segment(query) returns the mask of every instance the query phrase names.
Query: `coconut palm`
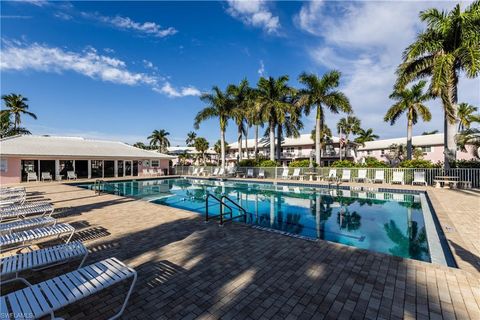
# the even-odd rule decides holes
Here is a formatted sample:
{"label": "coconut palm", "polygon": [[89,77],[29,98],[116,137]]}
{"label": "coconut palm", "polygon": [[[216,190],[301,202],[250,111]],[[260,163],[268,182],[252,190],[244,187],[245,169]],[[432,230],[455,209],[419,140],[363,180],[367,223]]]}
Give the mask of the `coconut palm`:
{"label": "coconut palm", "polygon": [[[247,115],[248,111],[254,103],[252,91],[247,80],[243,79],[238,86],[236,85],[229,85],[227,88],[227,92],[235,107],[232,110],[231,115],[234,121],[237,126],[238,142],[239,160],[242,160],[243,156],[242,139],[244,135],[247,136]],[[247,151],[248,154],[248,148]]]}
{"label": "coconut palm", "polygon": [[340,111],[348,113],[352,112],[349,100],[345,94],[337,90],[341,76],[341,72],[333,70],[325,74],[320,78],[313,74],[302,73],[299,77],[299,82],[306,86],[306,88],[300,91],[297,100],[297,104],[303,107],[306,115],[310,114],[312,108],[316,107],[316,122],[315,126],[316,130],[315,143],[316,162],[320,165],[321,157],[320,143],[322,130],[325,120],[325,107],[333,113],[339,113]]}
{"label": "coconut palm", "polygon": [[276,79],[272,77],[267,78],[261,77],[258,82],[256,96],[256,104],[258,112],[260,113],[264,122],[268,123],[268,128],[270,144],[270,160],[275,161],[275,129],[278,123],[283,123],[288,113],[292,108],[292,104],[285,98],[292,94],[292,88],[288,86],[288,76],[284,75],[279,77]]}
{"label": "coconut palm", "polygon": [[373,129],[371,128],[369,128],[365,130],[360,128],[357,132],[357,136],[354,141],[357,143],[361,144],[364,146],[365,146],[365,142],[373,141],[379,138],[379,136],[373,133]]}
{"label": "coconut palm", "polygon": [[[345,134],[345,138],[346,142],[345,147],[345,152],[347,156],[348,152],[349,138],[350,134],[357,134],[361,128],[360,129],[361,121],[357,117],[353,116],[349,116],[345,118],[341,118],[337,124],[337,130],[339,134]],[[341,144],[340,147],[341,149]]]}
{"label": "coconut palm", "polygon": [[462,131],[456,136],[456,140],[461,151],[466,152],[467,152],[466,146],[469,145],[472,147],[472,152],[474,157],[475,157],[480,160],[480,129],[472,128],[470,129],[466,129]]}
{"label": "coconut palm", "polygon": [[412,132],[413,126],[417,123],[419,115],[425,122],[431,121],[431,114],[428,108],[424,103],[433,97],[428,93],[422,92],[427,82],[422,80],[415,84],[410,88],[396,89],[389,97],[397,102],[389,108],[383,120],[393,125],[398,120],[401,115],[405,112],[407,116],[407,159],[412,160]]}
{"label": "coconut palm", "polygon": [[445,167],[449,169],[449,161],[456,159],[456,141],[455,143],[457,108],[457,89],[459,78],[459,73],[463,72],[468,78],[474,78],[478,76],[480,71],[480,26],[480,1],[476,0],[462,12],[459,3],[449,12],[443,11],[433,8],[420,12],[420,19],[427,24],[427,28],[417,36],[416,40],[404,52],[404,61],[397,70],[398,79],[395,87],[402,88],[415,79],[430,77],[430,94],[441,98],[444,111],[444,123]]}
{"label": "coconut palm", "polygon": [[436,134],[440,131],[438,130],[434,130],[430,131],[425,131],[421,134],[424,135],[429,135]]}
{"label": "coconut palm", "polygon": [[458,107],[458,112],[457,114],[459,122],[458,131],[460,132],[466,129],[469,129],[472,123],[476,122],[480,122],[480,115],[475,113],[478,109],[478,108],[474,106],[467,103],[461,103]]}
{"label": "coconut palm", "polygon": [[14,125],[11,120],[10,114],[9,114],[5,112],[0,114],[0,138],[2,138],[16,135],[20,134],[23,135],[32,134],[26,128],[20,127],[14,128]]}
{"label": "coconut palm", "polygon": [[167,137],[170,133],[163,129],[159,130],[154,130],[150,136],[148,138],[150,141],[150,146],[154,147],[158,147],[158,151],[161,152],[166,152],[168,147],[170,146],[170,143]]}
{"label": "coconut palm", "polygon": [[186,144],[188,147],[192,147],[193,146],[193,142],[194,142],[197,136],[197,134],[193,131],[191,131],[187,133]]}
{"label": "coconut palm", "polygon": [[27,115],[33,118],[33,119],[37,119],[37,116],[33,112],[28,111],[29,107],[27,104],[28,99],[27,98],[17,94],[12,93],[8,95],[2,95],[2,100],[4,101],[6,109],[1,111],[2,115],[3,114],[13,115],[14,119],[13,124],[13,129],[15,130],[20,127],[21,121],[21,115]]}
{"label": "coconut palm", "polygon": [[201,137],[197,137],[194,142],[194,146],[197,152],[198,151],[200,153],[201,157],[203,160],[204,165],[206,165],[206,159],[205,154],[209,147],[209,143],[208,142],[205,138]]}
{"label": "coconut palm", "polygon": [[201,100],[207,103],[208,105],[196,115],[195,120],[194,127],[198,130],[200,123],[208,119],[215,118],[219,119],[221,143],[221,164],[222,168],[225,168],[225,132],[231,112],[233,108],[233,104],[229,98],[228,99],[227,93],[223,92],[218,86],[214,86],[211,93],[206,93],[201,96]]}
{"label": "coconut palm", "polygon": [[135,142],[137,143],[133,144],[134,147],[142,149],[149,149],[149,146],[146,145],[142,142]]}

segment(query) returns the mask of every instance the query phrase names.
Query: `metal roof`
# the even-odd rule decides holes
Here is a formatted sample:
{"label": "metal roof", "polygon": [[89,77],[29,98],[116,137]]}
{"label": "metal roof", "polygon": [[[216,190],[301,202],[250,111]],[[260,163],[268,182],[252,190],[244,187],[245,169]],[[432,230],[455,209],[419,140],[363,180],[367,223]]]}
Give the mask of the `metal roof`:
{"label": "metal roof", "polygon": [[[406,136],[401,138],[387,139],[365,142],[365,146],[361,146],[357,149],[360,151],[369,150],[388,149],[392,144],[407,144],[407,140]],[[412,137],[412,145],[415,147],[424,146],[428,146],[443,145],[443,141],[444,137],[443,133],[436,134],[415,136]]]}
{"label": "metal roof", "polygon": [[0,155],[11,156],[36,156],[43,157],[47,156],[56,157],[92,157],[97,158],[101,157],[110,158],[114,158],[121,157],[126,158],[149,159],[173,159],[174,157],[154,151],[140,149],[122,142],[102,140],[87,139],[79,137],[46,136],[30,135],[19,135],[0,139]]}

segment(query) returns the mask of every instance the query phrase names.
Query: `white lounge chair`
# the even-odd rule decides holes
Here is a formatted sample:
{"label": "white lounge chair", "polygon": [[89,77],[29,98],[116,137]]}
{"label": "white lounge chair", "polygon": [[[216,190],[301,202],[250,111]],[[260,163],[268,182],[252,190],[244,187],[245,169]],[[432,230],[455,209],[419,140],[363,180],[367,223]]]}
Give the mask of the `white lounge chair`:
{"label": "white lounge chair", "polygon": [[204,169],[205,168],[201,167],[198,172],[197,175],[198,176],[200,176],[204,174]]}
{"label": "white lounge chair", "polygon": [[0,224],[0,235],[4,234],[8,234],[16,232],[23,230],[42,226],[51,225],[56,225],[56,219],[52,217],[35,217],[30,219],[18,220],[14,221]]}
{"label": "white lounge chair", "polygon": [[[0,309],[2,313],[7,315],[13,314],[21,318],[33,318],[37,319],[49,315],[54,320],[54,312],[66,306],[73,304],[77,301],[92,295],[123,281],[133,278],[128,292],[119,312],[109,319],[115,319],[121,316],[124,311],[131,294],[137,278],[136,271],[115,258],[109,258],[65,274],[5,295],[0,298]],[[104,299],[102,303],[106,302]]]}
{"label": "white lounge chair", "polygon": [[385,174],[384,170],[376,170],[375,173],[375,178],[373,180],[374,183],[381,182],[379,183],[384,183],[385,179]]}
{"label": "white lounge chair", "polygon": [[76,180],[77,178],[77,174],[73,171],[67,171],[67,179],[70,180]]}
{"label": "white lounge chair", "polygon": [[337,180],[337,172],[336,174],[337,170],[335,169],[330,169],[329,172],[327,180],[331,181],[333,180]]}
{"label": "white lounge chair", "polygon": [[34,229],[21,231],[14,233],[0,236],[0,251],[10,250],[14,248],[23,247],[28,243],[33,243],[43,239],[52,237],[56,236],[59,237],[63,235],[69,235],[65,243],[69,243],[75,231],[74,227],[70,225],[65,223],[61,223],[53,226],[42,227]]}
{"label": "white lounge chair", "polygon": [[354,179],[358,182],[363,181],[363,182],[367,182],[368,181],[367,174],[367,169],[359,169],[358,172],[358,176]]}
{"label": "white lounge chair", "polygon": [[212,174],[210,175],[214,176],[218,176],[218,175],[220,168],[215,168]]}
{"label": "white lounge chair", "polygon": [[38,181],[38,178],[36,172],[28,172],[27,175],[27,182],[32,181]]}
{"label": "white lounge chair", "polygon": [[26,200],[26,192],[22,193],[18,192],[20,193],[5,194],[0,196],[0,207],[2,207],[14,205],[19,205],[23,204]]}
{"label": "white lounge chair", "polygon": [[0,208],[0,222],[6,219],[15,219],[24,218],[28,215],[36,215],[49,216],[53,213],[54,209],[53,205],[47,202],[36,202],[32,203],[25,203],[21,205],[14,205]]}
{"label": "white lounge chair", "polygon": [[25,187],[1,187],[0,190],[0,195],[11,193],[22,192],[26,192]]}
{"label": "white lounge chair", "polygon": [[143,176],[145,176],[149,175],[149,173],[147,169],[145,167],[142,171]]}
{"label": "white lounge chair", "polygon": [[295,168],[293,173],[291,177],[290,177],[291,179],[300,180],[300,176],[301,178],[300,174],[301,170],[300,168]]}
{"label": "white lounge chair", "polygon": [[284,168],[281,176],[282,179],[288,179],[289,177],[289,170],[288,168]]}
{"label": "white lounge chair", "polygon": [[194,169],[191,175],[194,176],[198,175],[198,168],[194,168]]}
{"label": "white lounge chair", "polygon": [[264,169],[260,169],[257,178],[260,178],[264,179],[265,177],[265,171]]}
{"label": "white lounge chair", "polygon": [[224,168],[220,168],[220,170],[218,172],[218,176],[221,177],[225,175],[225,169]]}
{"label": "white lounge chair", "polygon": [[254,170],[252,169],[247,169],[246,179],[247,178],[252,178],[256,177],[254,175]]}
{"label": "white lounge chair", "polygon": [[82,259],[78,268],[81,268],[88,255],[88,249],[80,242],[76,241],[67,244],[63,244],[23,253],[10,256],[0,259],[0,276],[2,284],[18,280],[23,282],[29,286],[32,286],[27,280],[19,276],[20,272],[31,270],[37,270],[55,266],[64,263],[82,258]]}
{"label": "white lounge chair", "polygon": [[344,169],[342,173],[341,181],[348,182],[351,180],[351,170],[347,169]]}
{"label": "white lounge chair", "polygon": [[403,185],[404,183],[404,172],[402,171],[394,171],[393,173],[393,177],[391,181],[391,184],[394,184],[399,183]]}
{"label": "white lounge chair", "polygon": [[42,181],[47,181],[45,180],[52,181],[53,181],[53,178],[50,172],[43,172],[42,171],[41,176]]}
{"label": "white lounge chair", "polygon": [[427,186],[427,183],[425,177],[425,172],[423,171],[415,171],[414,174],[414,178],[412,182],[412,185],[417,184],[422,184],[426,186]]}

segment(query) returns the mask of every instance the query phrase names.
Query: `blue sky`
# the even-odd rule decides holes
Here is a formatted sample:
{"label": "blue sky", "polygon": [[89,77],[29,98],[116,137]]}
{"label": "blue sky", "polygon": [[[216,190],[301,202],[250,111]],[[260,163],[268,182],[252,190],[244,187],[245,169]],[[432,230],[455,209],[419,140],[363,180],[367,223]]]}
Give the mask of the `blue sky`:
{"label": "blue sky", "polygon": [[[119,140],[131,143],[142,141],[155,129],[165,129],[170,132],[172,145],[183,145],[187,132],[192,130],[194,116],[203,106],[198,96],[215,85],[222,87],[247,78],[253,86],[261,75],[268,76],[290,75],[293,86],[298,86],[297,76],[304,71],[320,74],[332,69],[339,69],[343,75],[341,87],[350,99],[354,110],[365,128],[371,128],[383,138],[402,136],[405,131],[404,119],[392,127],[382,121],[384,113],[391,103],[388,98],[395,78],[394,71],[400,60],[402,51],[423,27],[418,18],[418,12],[429,7],[450,8],[454,5],[448,2],[367,2],[327,1],[306,2],[240,1],[214,2],[56,2],[36,1],[2,2],[1,21],[2,58],[0,62],[2,94],[19,93],[29,98],[31,110],[39,116],[37,121],[25,118],[24,125],[35,134],[71,135]],[[462,78],[459,90],[460,101],[480,106],[479,79],[471,80]],[[442,128],[441,106],[437,100],[430,104],[433,115],[431,123],[418,123],[415,133]],[[201,125],[198,134],[213,143],[220,136],[217,121],[213,120]],[[235,129],[232,122],[227,130],[227,140],[235,141]],[[340,116],[327,114],[327,122],[333,129]],[[305,132],[310,132],[314,123],[310,117],[304,117]]]}

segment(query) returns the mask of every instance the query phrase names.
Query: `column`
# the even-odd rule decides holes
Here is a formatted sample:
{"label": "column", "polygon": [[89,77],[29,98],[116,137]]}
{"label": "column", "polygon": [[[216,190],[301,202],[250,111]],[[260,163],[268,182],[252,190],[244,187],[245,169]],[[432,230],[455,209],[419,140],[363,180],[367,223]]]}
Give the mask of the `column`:
{"label": "column", "polygon": [[91,160],[87,160],[88,164],[87,163],[88,167],[88,179],[91,179]]}
{"label": "column", "polygon": [[55,160],[55,179],[59,180],[60,172],[60,160]]}
{"label": "column", "polygon": [[114,160],[114,177],[116,177],[117,179],[118,175],[118,160]]}
{"label": "column", "polygon": [[104,166],[105,164],[103,159],[102,161],[102,178],[104,178],[104,173],[105,167]]}

